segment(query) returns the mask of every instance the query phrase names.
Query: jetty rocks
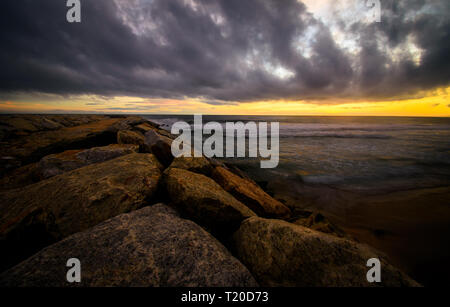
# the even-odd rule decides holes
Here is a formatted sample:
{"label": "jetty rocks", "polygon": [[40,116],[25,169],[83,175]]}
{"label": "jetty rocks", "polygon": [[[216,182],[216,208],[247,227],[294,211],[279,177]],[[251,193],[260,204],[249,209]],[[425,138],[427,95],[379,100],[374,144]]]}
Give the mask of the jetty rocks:
{"label": "jetty rocks", "polygon": [[[386,256],[368,246],[351,240],[318,212],[306,216],[296,216],[290,208],[272,197],[242,171],[219,161],[206,158],[174,158],[169,150],[174,136],[156,124],[136,116],[69,115],[0,115],[0,249],[0,286],[22,287],[185,286],[251,287],[268,286],[419,286],[416,282],[390,264]],[[371,257],[380,259],[382,267],[381,283],[371,283],[366,280],[367,262]],[[81,281],[73,283],[67,281],[67,260],[77,258],[81,263]]]}
{"label": "jetty rocks", "polygon": [[27,252],[41,248],[50,242],[55,242],[74,233],[85,230],[109,218],[143,207],[148,199],[152,199],[156,193],[161,175],[161,166],[152,154],[139,154],[135,153],[101,163],[89,165],[16,190],[7,191],[0,194],[0,208],[2,213],[0,219],[0,247],[9,253],[2,253],[1,258],[8,256],[8,260],[1,263],[9,263],[17,256],[16,251],[26,256]]}
{"label": "jetty rocks", "polygon": [[81,283],[74,285],[83,287],[90,286],[161,286],[165,287],[176,286],[213,286],[254,287],[258,285],[248,270],[215,238],[192,221],[180,218],[177,212],[164,204],[157,204],[127,214],[123,214],[108,220],[86,231],[75,234],[39,252],[22,263],[1,275],[0,284],[8,286],[54,286],[59,287],[67,285],[65,263],[72,257],[79,259],[83,266]]}
{"label": "jetty rocks", "polygon": [[368,284],[366,274],[368,270],[366,263],[370,258],[376,258],[381,261],[382,273],[382,284],[389,287],[410,286],[418,286],[418,284],[403,273],[385,261],[385,256],[367,246],[349,240],[328,235],[300,226],[280,220],[267,219],[253,217],[243,222],[239,230],[235,233],[233,238],[236,246],[237,256],[250,270],[261,285],[269,287],[278,286],[290,287],[299,286],[321,286],[326,287],[349,286],[357,286],[361,287],[375,284]]}

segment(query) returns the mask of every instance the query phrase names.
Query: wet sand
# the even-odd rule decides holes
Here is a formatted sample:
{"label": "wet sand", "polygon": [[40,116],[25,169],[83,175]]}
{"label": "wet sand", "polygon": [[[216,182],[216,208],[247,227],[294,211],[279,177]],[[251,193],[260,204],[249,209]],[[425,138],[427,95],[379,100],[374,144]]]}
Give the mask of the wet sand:
{"label": "wet sand", "polygon": [[450,258],[450,187],[395,192],[384,195],[373,196],[363,200],[358,200],[356,205],[347,210],[346,223],[342,225],[345,230],[359,240],[383,251],[390,256],[392,262],[401,268],[424,285],[449,285],[450,269],[448,262]]}
{"label": "wet sand", "polygon": [[391,262],[399,267],[422,284],[426,286],[437,286],[450,285],[450,268],[447,264],[450,260],[450,186],[400,191],[387,193],[383,192],[367,194],[362,192],[341,190],[331,186],[303,184],[284,184],[280,182],[267,184],[270,191],[276,191],[275,197],[282,200],[292,207],[300,209],[308,209],[317,210],[323,213],[332,221],[357,240],[381,250],[390,258]]}

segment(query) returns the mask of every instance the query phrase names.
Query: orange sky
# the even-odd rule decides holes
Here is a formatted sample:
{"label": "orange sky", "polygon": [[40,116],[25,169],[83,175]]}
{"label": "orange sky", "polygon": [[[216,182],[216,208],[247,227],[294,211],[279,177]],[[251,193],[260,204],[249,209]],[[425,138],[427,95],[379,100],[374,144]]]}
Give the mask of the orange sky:
{"label": "orange sky", "polygon": [[0,101],[0,113],[102,113],[165,114],[192,114],[197,113],[202,114],[245,115],[315,115],[346,116],[425,116],[446,117],[450,116],[450,87],[423,94],[422,98],[388,101],[376,101],[336,102],[332,103],[321,101],[314,102],[296,101],[267,101],[239,103],[238,102],[224,105],[210,105],[198,99],[187,98],[183,100],[159,99],[149,99],[137,97],[125,97],[103,98],[96,96],[63,97],[54,95],[25,96],[8,101]]}

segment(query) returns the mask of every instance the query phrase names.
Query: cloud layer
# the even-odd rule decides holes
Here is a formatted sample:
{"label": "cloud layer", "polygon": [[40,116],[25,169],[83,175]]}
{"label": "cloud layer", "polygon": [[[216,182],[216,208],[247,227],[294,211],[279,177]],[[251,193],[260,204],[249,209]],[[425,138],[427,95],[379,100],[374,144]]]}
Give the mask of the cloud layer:
{"label": "cloud layer", "polygon": [[310,12],[304,3],[294,0],[181,0],[177,1],[157,0],[82,0],[82,23],[69,25],[66,20],[66,0],[2,0],[0,14],[0,65],[0,96],[16,92],[36,92],[67,95],[129,96],[155,98],[198,98],[213,105],[262,100],[309,100],[328,102],[335,99],[393,99],[414,97],[422,91],[450,85],[450,61],[446,60],[450,52],[450,2],[446,0],[408,0],[404,1],[382,0],[382,23],[369,22],[364,16],[370,9],[364,6],[364,0],[350,0],[359,5],[343,7],[331,2],[327,10],[333,18],[323,18]]}

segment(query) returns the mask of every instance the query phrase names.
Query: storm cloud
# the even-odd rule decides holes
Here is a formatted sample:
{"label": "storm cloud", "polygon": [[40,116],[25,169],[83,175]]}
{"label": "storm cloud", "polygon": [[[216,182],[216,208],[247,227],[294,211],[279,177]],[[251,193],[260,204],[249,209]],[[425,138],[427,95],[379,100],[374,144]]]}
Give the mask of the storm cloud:
{"label": "storm cloud", "polygon": [[82,0],[82,23],[70,23],[66,21],[66,0],[2,0],[0,6],[0,64],[0,96],[15,93],[36,92],[63,95],[131,96],[153,98],[197,98],[213,105],[262,100],[310,100],[327,102],[331,99],[397,99],[414,97],[424,91],[450,85],[450,62],[447,58],[450,53],[450,2],[446,0],[437,1],[409,0],[402,1],[382,0],[382,22],[368,22],[357,16],[365,11],[351,12],[337,11],[334,20],[324,20],[312,14],[300,0],[182,0],[178,1],[156,0]]}

